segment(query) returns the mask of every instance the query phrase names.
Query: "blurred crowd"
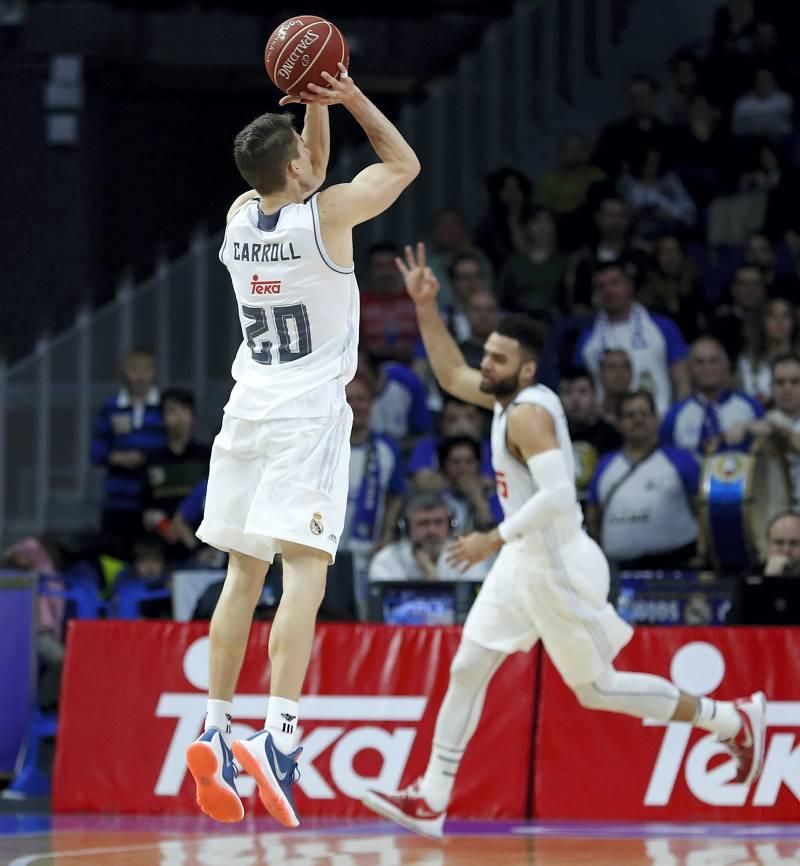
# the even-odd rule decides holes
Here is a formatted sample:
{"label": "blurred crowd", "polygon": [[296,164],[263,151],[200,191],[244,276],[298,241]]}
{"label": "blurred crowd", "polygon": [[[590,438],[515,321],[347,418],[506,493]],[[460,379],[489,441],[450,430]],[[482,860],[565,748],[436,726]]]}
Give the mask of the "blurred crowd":
{"label": "blurred crowd", "polygon": [[[771,575],[800,574],[800,413],[800,134],[794,104],[800,92],[800,62],[788,36],[785,4],[728,0],[716,12],[711,43],[677,51],[659,79],[637,74],[628,81],[627,110],[594,133],[571,131],[559,145],[556,165],[536,179],[510,165],[486,177],[487,210],[476,226],[469,225],[457,206],[438,211],[423,237],[441,287],[441,312],[471,366],[480,366],[483,343],[505,311],[524,313],[547,324],[548,344],[538,378],[560,394],[570,426],[587,526],[618,569],[675,569],[713,566],[715,553],[703,540],[698,515],[705,464],[720,453],[762,454],[785,469],[785,509],[765,528],[763,571]],[[391,239],[372,246],[360,271],[362,324],[358,373],[346,390],[353,413],[349,499],[337,580],[345,581],[349,606],[364,618],[371,582],[454,578],[444,552],[452,535],[490,528],[501,520],[491,461],[487,414],[438,390],[395,261],[400,246]],[[190,392],[158,389],[155,360],[147,351],[135,351],[123,358],[121,389],[100,408],[91,444],[92,462],[106,470],[101,530],[89,560],[108,598],[130,583],[166,589],[175,570],[223,568],[224,556],[200,543],[193,534],[202,516],[210,448],[194,435],[195,405]],[[33,558],[18,546],[6,552],[7,562],[59,572],[59,556],[48,556],[44,541],[25,540],[40,547]],[[42,652],[57,657],[59,611],[49,610],[41,619],[54,641],[43,641]],[[152,606],[152,615],[170,616],[169,602]],[[489,566],[483,562],[470,576],[479,581]]]}

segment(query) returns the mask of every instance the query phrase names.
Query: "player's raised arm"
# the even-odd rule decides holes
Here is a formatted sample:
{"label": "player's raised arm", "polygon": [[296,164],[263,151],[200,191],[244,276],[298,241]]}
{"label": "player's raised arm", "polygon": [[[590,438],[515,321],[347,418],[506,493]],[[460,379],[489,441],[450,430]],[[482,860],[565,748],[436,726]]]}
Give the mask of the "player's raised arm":
{"label": "player's raised arm", "polygon": [[326,177],[330,151],[330,131],[328,107],[326,105],[308,104],[306,108],[304,126],[301,135],[303,141],[310,151],[310,157],[313,173],[313,187],[308,191],[309,195],[321,187]]}
{"label": "player's raised arm", "polygon": [[301,101],[318,106],[341,104],[349,111],[364,130],[380,161],[364,169],[349,183],[335,185],[321,193],[318,202],[321,215],[326,222],[351,227],[364,222],[386,210],[419,173],[420,165],[415,153],[396,127],[360,90],[348,76],[346,67],[339,63],[340,75],[338,79],[326,73],[321,74],[329,84],[325,89],[309,83],[308,90],[294,96],[284,97],[279,104]]}
{"label": "player's raised arm", "polygon": [[426,262],[424,243],[418,243],[416,253],[408,245],[405,250],[406,260],[396,259],[396,263],[403,277],[408,294],[415,303],[418,322],[428,358],[436,380],[444,390],[464,401],[489,409],[494,406],[494,397],[480,390],[481,372],[468,366],[461,351],[443,322],[436,300],[440,284]]}

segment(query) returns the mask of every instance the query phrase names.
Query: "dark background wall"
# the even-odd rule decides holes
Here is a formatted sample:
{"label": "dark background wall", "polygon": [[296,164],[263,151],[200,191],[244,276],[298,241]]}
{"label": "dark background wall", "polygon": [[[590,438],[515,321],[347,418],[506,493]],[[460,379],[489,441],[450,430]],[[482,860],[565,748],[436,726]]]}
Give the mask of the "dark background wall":
{"label": "dark background wall", "polygon": [[[150,272],[159,249],[174,255],[186,246],[192,228],[202,221],[212,230],[221,226],[227,204],[244,188],[229,154],[235,132],[261,111],[274,110],[280,93],[267,80],[262,63],[263,44],[274,26],[295,10],[278,10],[266,16],[254,3],[205,4],[184,8],[172,3],[106,3],[71,0],[30,4],[20,26],[0,28],[0,105],[4,119],[0,150],[0,348],[12,360],[28,350],[43,327],[56,331],[69,324],[81,303],[100,304],[111,297],[123,271],[131,269],[138,279]],[[510,4],[463,3],[412,3],[364,15],[359,4],[314,4],[318,14],[332,14],[351,40],[352,65],[366,91],[390,114],[478,38],[491,16],[505,12]],[[78,141],[66,146],[48,144],[46,130],[51,110],[44,101],[54,56],[76,54],[82,58],[82,104],[76,111]],[[343,114],[333,113],[335,148],[357,138],[359,131]],[[441,26],[429,26],[433,14]]]}

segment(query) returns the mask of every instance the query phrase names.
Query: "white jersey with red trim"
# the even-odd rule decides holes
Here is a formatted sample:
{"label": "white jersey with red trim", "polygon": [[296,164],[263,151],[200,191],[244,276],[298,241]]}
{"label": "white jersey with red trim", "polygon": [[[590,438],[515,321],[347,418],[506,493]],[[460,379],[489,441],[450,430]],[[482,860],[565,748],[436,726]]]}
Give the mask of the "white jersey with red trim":
{"label": "white jersey with red trim", "polygon": [[[574,455],[566,417],[560,400],[556,394],[545,386],[537,384],[523,389],[506,407],[495,404],[491,433],[492,461],[496,476],[498,494],[505,516],[509,517],[517,512],[539,490],[527,466],[510,452],[507,442],[507,421],[509,413],[516,406],[523,403],[539,406],[546,410],[552,417],[559,446],[570,477],[575,477]],[[559,539],[567,539],[582,527],[583,517],[580,505],[576,505],[575,514],[554,513],[551,525]],[[537,541],[544,529],[532,534],[532,540]]]}
{"label": "white jersey with red trim", "polygon": [[303,204],[287,204],[275,214],[263,215],[256,198],[241,207],[228,224],[219,257],[229,271],[235,295],[243,338],[232,367],[232,376],[236,382],[225,410],[229,415],[247,420],[274,418],[328,417],[345,400],[344,388],[356,371],[359,322],[359,294],[353,267],[345,268],[333,262],[323,246],[316,195]]}

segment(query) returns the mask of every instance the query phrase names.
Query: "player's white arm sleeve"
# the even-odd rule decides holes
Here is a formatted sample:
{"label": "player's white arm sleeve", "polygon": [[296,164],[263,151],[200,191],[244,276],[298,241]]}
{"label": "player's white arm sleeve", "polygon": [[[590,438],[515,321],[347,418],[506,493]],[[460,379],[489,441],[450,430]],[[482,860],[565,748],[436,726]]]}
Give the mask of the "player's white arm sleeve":
{"label": "player's white arm sleeve", "polygon": [[553,449],[533,456],[526,463],[539,490],[522,507],[518,512],[505,520],[498,527],[499,535],[507,542],[540,528],[559,513],[568,513],[576,507],[577,497],[574,479],[570,477],[561,450]]}

